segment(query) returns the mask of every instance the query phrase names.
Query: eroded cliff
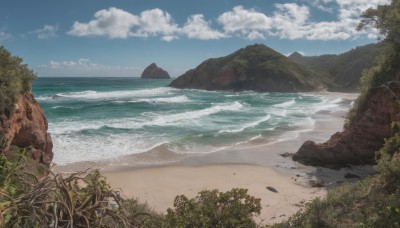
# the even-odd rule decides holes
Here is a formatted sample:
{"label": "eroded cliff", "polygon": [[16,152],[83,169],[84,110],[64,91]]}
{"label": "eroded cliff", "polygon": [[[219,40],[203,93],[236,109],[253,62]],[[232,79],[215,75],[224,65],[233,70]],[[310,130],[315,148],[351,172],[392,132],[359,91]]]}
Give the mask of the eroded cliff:
{"label": "eroded cliff", "polygon": [[349,164],[353,165],[357,164],[374,163],[375,159],[375,152],[381,148],[384,143],[385,138],[391,137],[395,132],[391,124],[400,120],[400,107],[399,103],[400,93],[400,85],[397,83],[386,84],[372,89],[366,95],[362,106],[358,107],[357,114],[348,125],[345,125],[344,130],[336,133],[326,142],[321,144],[317,144],[311,141],[306,141],[293,156],[293,160],[308,165],[317,165],[341,167]]}
{"label": "eroded cliff", "polygon": [[52,148],[53,148],[52,140],[50,135],[47,131],[48,127],[48,123],[45,117],[43,110],[31,94],[27,95],[21,95],[15,105],[14,113],[9,116],[3,113],[0,117],[0,135],[3,139],[2,148],[2,152],[7,156],[11,156],[11,146],[17,146],[21,148],[27,148],[29,152],[28,153],[33,159],[40,163],[48,165],[51,163],[53,156]]}

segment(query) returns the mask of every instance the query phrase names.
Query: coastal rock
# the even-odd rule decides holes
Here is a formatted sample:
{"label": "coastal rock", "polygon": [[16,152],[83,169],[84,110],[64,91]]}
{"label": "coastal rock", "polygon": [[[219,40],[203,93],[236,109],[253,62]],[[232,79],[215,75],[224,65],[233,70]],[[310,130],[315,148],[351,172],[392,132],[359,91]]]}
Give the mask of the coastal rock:
{"label": "coastal rock", "polygon": [[306,141],[292,157],[294,160],[307,165],[315,165],[341,167],[348,165],[367,164],[373,164],[375,160],[375,152],[383,146],[384,139],[393,136],[394,131],[391,125],[393,122],[400,121],[400,107],[397,102],[397,99],[400,95],[400,87],[395,84],[390,85],[385,85],[373,89],[363,98],[366,102],[362,102],[363,106],[359,107],[359,111],[350,123],[345,126],[343,131],[335,133],[327,142],[321,144],[317,144],[311,141]]}
{"label": "coastal rock", "polygon": [[167,71],[163,70],[163,69],[158,67],[154,62],[147,67],[145,69],[142,73],[141,76],[141,78],[158,79],[170,79],[170,77]]}
{"label": "coastal rock", "polygon": [[27,95],[21,96],[16,104],[14,113],[9,117],[2,115],[0,117],[0,133],[5,142],[2,146],[2,151],[6,156],[10,156],[10,147],[14,145],[23,148],[29,148],[29,153],[33,159],[42,164],[50,165],[53,157],[53,153],[52,151],[53,145],[51,137],[47,131],[48,127],[48,123],[45,117],[43,110],[31,94]]}
{"label": "coastal rock", "polygon": [[250,90],[261,92],[291,92],[319,90],[324,88],[323,84],[317,75],[303,67],[298,65],[283,55],[261,44],[256,44],[245,47],[225,57],[209,59],[202,63],[194,69],[188,71],[173,81],[170,86],[176,88],[188,88],[210,90],[233,90],[237,91]]}

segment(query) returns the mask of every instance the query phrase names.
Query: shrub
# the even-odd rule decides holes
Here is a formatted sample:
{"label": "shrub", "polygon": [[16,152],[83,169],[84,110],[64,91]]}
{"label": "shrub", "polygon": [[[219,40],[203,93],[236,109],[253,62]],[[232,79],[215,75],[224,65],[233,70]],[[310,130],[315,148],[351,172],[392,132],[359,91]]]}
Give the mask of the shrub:
{"label": "shrub", "polygon": [[230,191],[224,192],[220,192],[217,190],[205,190],[200,192],[195,198],[189,199],[185,195],[180,195],[175,198],[174,205],[174,209],[168,209],[164,221],[164,225],[168,227],[256,227],[256,223],[253,219],[253,215],[259,215],[261,208],[260,200],[247,194],[247,189],[241,189],[235,188]]}
{"label": "shrub", "polygon": [[[105,177],[100,175],[99,171],[88,173],[82,172],[69,175],[54,174],[45,167],[38,164],[25,155],[25,150],[15,149],[19,151],[13,151],[14,159],[8,160],[2,155],[0,155],[0,227],[142,227],[145,221],[151,217],[150,210],[134,200],[127,200],[122,198],[117,191],[112,190],[106,182]],[[45,172],[34,172],[41,170]],[[36,163],[37,167],[33,167]]]}

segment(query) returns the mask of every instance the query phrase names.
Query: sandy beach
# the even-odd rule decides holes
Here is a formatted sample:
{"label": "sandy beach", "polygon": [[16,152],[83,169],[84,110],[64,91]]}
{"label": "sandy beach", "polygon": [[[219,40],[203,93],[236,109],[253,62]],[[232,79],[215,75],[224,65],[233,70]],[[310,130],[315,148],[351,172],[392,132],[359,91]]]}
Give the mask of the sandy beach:
{"label": "sandy beach", "polygon": [[[203,189],[218,189],[222,191],[227,191],[233,188],[245,188],[249,190],[249,194],[261,199],[262,211],[260,216],[255,220],[268,224],[284,220],[304,206],[305,203],[317,197],[324,197],[327,192],[326,188],[316,188],[309,185],[310,180],[322,179],[327,187],[341,181],[346,181],[342,175],[347,170],[334,171],[326,169],[305,166],[293,161],[288,157],[280,156],[285,153],[295,153],[302,143],[307,140],[321,142],[326,141],[334,132],[342,130],[347,110],[333,112],[321,112],[312,117],[316,121],[313,129],[309,129],[293,132],[286,135],[270,139],[261,143],[253,142],[213,153],[198,155],[190,155],[174,154],[161,147],[146,153],[126,156],[117,161],[87,162],[78,163],[55,168],[59,171],[72,171],[81,170],[89,167],[100,168],[113,188],[119,188],[124,196],[137,198],[143,202],[147,201],[150,206],[158,212],[165,213],[167,208],[173,207],[173,201],[176,195],[183,194],[189,197],[194,197]],[[328,95],[338,97],[349,103],[356,98],[357,94],[328,93]],[[270,192],[266,187],[274,187],[279,193]],[[360,176],[364,171],[359,171]]]}
{"label": "sandy beach", "polygon": [[[249,194],[261,199],[262,207],[262,212],[256,221],[264,221],[269,223],[281,221],[297,211],[306,202],[316,197],[323,197],[327,191],[322,188],[317,188],[305,187],[296,183],[290,176],[279,173],[268,167],[245,165],[221,165],[191,166],[181,166],[176,165],[172,166],[146,168],[104,173],[114,188],[121,188],[123,195],[138,197],[140,200],[145,201],[157,211],[161,212],[165,212],[167,208],[172,207],[175,196],[181,194],[191,197],[196,196],[199,191],[206,189],[218,189],[221,191],[227,191],[233,188],[247,188]],[[274,188],[279,192],[275,193],[266,189],[267,185]]]}

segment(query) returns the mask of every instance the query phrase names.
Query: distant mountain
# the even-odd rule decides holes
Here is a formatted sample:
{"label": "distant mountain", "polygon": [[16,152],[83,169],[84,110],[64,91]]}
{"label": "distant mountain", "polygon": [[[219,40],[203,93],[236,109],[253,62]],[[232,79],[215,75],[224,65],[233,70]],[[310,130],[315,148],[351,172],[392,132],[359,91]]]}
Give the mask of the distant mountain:
{"label": "distant mountain", "polygon": [[245,90],[251,90],[263,92],[290,92],[319,90],[324,88],[323,80],[316,74],[310,70],[296,63],[285,56],[262,44],[254,44],[241,49],[225,57],[208,59],[194,69],[188,71],[173,81],[169,86],[177,88],[191,88],[209,90],[234,90],[238,91]]}
{"label": "distant mountain", "polygon": [[170,79],[170,77],[167,71],[163,70],[163,69],[158,67],[154,62],[147,67],[145,69],[142,73],[141,78],[159,79]]}
{"label": "distant mountain", "polygon": [[349,51],[339,55],[306,56],[302,56],[300,53],[296,52],[290,55],[289,59],[305,67],[321,76],[321,77],[326,78],[326,82],[330,91],[356,91],[360,84],[360,79],[362,71],[372,66],[376,57],[380,54],[382,49],[380,44],[371,44],[363,46],[357,47]]}

